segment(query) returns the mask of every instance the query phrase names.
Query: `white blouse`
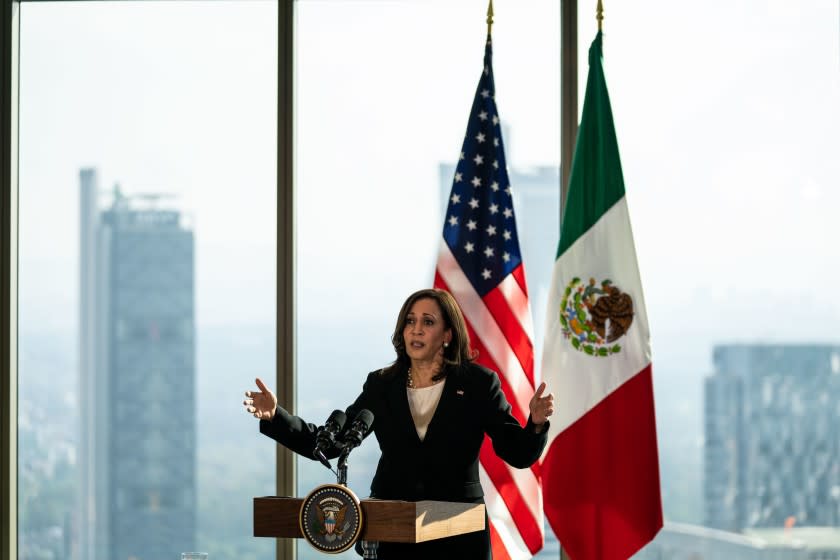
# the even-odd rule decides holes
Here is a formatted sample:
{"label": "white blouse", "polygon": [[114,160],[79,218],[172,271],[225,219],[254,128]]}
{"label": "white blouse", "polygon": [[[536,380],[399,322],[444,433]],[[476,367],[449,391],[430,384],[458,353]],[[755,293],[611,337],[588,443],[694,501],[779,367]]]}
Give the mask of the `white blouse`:
{"label": "white blouse", "polygon": [[423,388],[407,388],[408,402],[417,433],[422,442],[424,440],[429,424],[434,414],[440,399],[445,382],[445,378],[442,382]]}

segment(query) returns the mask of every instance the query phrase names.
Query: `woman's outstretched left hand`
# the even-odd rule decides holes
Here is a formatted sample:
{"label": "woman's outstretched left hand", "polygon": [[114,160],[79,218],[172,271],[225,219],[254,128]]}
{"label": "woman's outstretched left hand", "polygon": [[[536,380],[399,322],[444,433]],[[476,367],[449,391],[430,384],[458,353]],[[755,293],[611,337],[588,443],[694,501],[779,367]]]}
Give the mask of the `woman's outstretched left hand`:
{"label": "woman's outstretched left hand", "polygon": [[553,405],[553,394],[543,395],[547,385],[543,381],[536,391],[529,403],[530,412],[532,423],[539,427],[543,425],[554,412]]}

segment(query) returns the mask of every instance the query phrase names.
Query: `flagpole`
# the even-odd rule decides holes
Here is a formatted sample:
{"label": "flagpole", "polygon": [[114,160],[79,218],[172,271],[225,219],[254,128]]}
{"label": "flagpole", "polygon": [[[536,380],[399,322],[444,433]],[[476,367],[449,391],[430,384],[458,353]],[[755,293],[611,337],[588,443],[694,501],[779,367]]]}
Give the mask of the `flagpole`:
{"label": "flagpole", "polygon": [[602,31],[603,13],[603,4],[602,0],[598,0],[596,10],[596,19],[598,23],[598,31],[600,32]]}
{"label": "flagpole", "polygon": [[[561,174],[559,218],[558,222],[561,228],[566,205],[571,167],[578,129],[578,66],[577,29],[578,25],[577,8],[578,0],[561,0],[561,50],[561,159],[560,170]],[[560,541],[559,546],[559,560],[570,560]]]}
{"label": "flagpole", "polygon": [[561,67],[561,112],[560,121],[561,137],[560,170],[561,174],[559,218],[558,223],[562,224],[563,212],[565,212],[569,178],[578,128],[578,65],[577,30],[578,26],[577,7],[577,0],[561,0],[561,43],[560,47]]}
{"label": "flagpole", "polygon": [[487,20],[486,20],[488,28],[488,38],[491,34],[491,30],[493,23],[493,18],[494,14],[493,9],[493,1],[489,0],[488,8],[487,13]]}

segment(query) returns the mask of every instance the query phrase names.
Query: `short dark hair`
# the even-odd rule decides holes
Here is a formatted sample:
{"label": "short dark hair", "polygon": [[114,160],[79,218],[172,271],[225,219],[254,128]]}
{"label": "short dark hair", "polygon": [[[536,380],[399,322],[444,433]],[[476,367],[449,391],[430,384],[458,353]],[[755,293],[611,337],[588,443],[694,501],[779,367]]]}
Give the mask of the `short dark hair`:
{"label": "short dark hair", "polygon": [[440,289],[422,289],[411,294],[406,300],[400,310],[391,340],[397,355],[396,360],[388,367],[382,370],[383,375],[395,374],[400,369],[407,369],[410,365],[410,359],[407,353],[403,334],[409,313],[416,302],[423,299],[431,299],[437,303],[441,311],[445,327],[451,330],[452,337],[444,351],[444,370],[435,375],[434,380],[442,379],[446,374],[447,366],[458,367],[475,359],[477,352],[472,350],[466,325],[463,315],[454,297],[447,291]]}

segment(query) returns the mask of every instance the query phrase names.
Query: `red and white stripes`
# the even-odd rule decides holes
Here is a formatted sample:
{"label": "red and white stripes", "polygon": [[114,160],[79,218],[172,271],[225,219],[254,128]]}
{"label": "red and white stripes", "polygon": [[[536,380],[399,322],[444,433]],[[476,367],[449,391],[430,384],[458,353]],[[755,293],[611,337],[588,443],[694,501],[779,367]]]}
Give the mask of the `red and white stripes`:
{"label": "red and white stripes", "polygon": [[[513,415],[523,424],[527,421],[529,410],[528,404],[535,391],[533,336],[533,328],[523,267],[519,266],[496,287],[482,298],[475,290],[453,256],[446,242],[441,241],[434,286],[449,291],[459,304],[464,315],[473,348],[478,351],[477,363],[498,372],[502,388],[511,406]],[[489,519],[494,558],[527,559],[541,549],[544,540],[542,495],[538,465],[528,469],[515,469],[496,456],[489,439],[485,441],[480,454],[480,473]]]}

